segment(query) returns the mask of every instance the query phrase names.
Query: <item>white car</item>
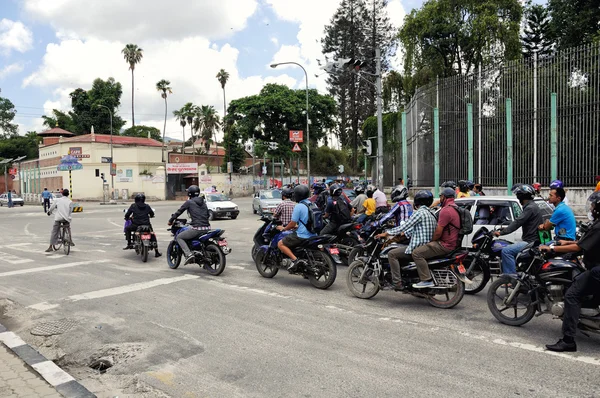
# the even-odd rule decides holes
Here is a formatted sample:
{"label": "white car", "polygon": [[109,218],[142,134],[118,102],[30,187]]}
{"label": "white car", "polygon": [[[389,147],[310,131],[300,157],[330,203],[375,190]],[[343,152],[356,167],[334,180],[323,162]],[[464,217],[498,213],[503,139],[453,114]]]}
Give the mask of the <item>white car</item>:
{"label": "white car", "polygon": [[[13,204],[15,207],[17,205],[22,206],[24,205],[24,201],[20,196],[16,194],[12,194],[11,196]],[[5,194],[0,195],[0,206],[8,205],[8,194],[4,193]]]}
{"label": "white car", "polygon": [[234,203],[225,195],[221,193],[206,193],[204,192],[200,194],[205,198],[207,206],[209,210],[209,220],[213,220],[216,218],[228,217],[232,219],[236,219],[239,214],[239,210],[238,206]]}
{"label": "white car", "polygon": [[273,213],[277,207],[282,201],[281,191],[277,189],[273,190],[261,190],[255,193],[254,196],[252,206],[253,214]]}
{"label": "white car", "polygon": [[[490,230],[506,222],[510,223],[522,213],[522,207],[517,198],[513,196],[476,196],[472,197],[455,199],[456,205],[469,209],[473,218],[473,232],[463,238],[462,247],[472,247],[471,240],[476,232],[483,226]],[[534,202],[542,211],[544,221],[551,217],[553,210],[547,202],[540,198],[535,198]],[[504,235],[503,238],[511,242],[521,241],[522,233],[522,229],[520,228],[510,234]]]}

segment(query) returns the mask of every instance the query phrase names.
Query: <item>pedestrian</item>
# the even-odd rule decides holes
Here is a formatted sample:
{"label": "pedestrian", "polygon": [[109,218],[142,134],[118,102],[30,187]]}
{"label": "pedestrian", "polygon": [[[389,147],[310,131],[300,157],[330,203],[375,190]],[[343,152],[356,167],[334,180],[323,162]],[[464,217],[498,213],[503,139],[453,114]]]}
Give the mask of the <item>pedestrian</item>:
{"label": "pedestrian", "polygon": [[482,185],[480,184],[475,184],[473,190],[474,197],[475,196],[485,196],[485,194],[483,191]]}
{"label": "pedestrian", "polygon": [[12,208],[13,206],[12,196],[12,192],[9,190],[7,194],[8,198],[8,208]]}
{"label": "pedestrian", "polygon": [[52,195],[51,192],[49,192],[47,188],[44,188],[44,191],[42,192],[42,196],[44,211],[46,213],[50,207],[50,199]]}

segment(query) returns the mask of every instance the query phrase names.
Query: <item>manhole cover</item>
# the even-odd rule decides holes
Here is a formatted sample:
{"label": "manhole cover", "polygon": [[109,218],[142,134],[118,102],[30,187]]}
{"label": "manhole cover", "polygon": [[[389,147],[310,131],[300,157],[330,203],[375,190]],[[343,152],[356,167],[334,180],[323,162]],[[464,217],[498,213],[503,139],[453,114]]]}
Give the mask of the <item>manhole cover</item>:
{"label": "manhole cover", "polygon": [[32,329],[30,333],[37,336],[45,336],[58,335],[63,333],[71,329],[76,326],[77,322],[71,319],[62,319],[60,320],[52,321],[39,324]]}

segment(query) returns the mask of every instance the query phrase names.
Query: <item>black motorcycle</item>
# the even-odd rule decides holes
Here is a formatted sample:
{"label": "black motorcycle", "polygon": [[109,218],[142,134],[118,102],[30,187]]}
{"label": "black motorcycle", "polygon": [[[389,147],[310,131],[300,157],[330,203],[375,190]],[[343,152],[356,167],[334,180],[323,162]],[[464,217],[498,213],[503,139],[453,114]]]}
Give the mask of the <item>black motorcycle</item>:
{"label": "black motorcycle", "polygon": [[[327,289],[334,283],[337,273],[336,264],[341,264],[339,249],[332,242],[336,236],[327,235],[323,236],[316,236],[308,239],[300,246],[293,249],[293,254],[306,265],[300,265],[293,273],[307,278],[314,287],[321,289]],[[252,255],[259,273],[266,278],[273,278],[281,268],[287,269],[292,261],[281,253],[277,246],[279,241],[292,231],[279,232],[276,227],[281,224],[278,220],[274,220],[271,215],[263,215],[260,220],[264,223],[257,231],[254,236],[254,245],[252,251]]]}
{"label": "black motorcycle", "polygon": [[[466,270],[461,263],[469,253],[459,248],[446,256],[428,260],[429,265],[435,286],[431,288],[417,289],[411,285],[420,281],[415,263],[411,262],[401,268],[403,292],[417,297],[424,298],[433,306],[439,308],[452,308],[461,302],[465,292],[465,282],[469,282],[465,274]],[[388,244],[383,240],[374,237],[385,230],[380,227],[373,231],[367,242],[362,245],[364,250],[367,255],[359,258],[350,265],[347,276],[347,284],[350,292],[358,298],[369,299],[375,296],[381,288],[392,284],[392,277],[388,257],[389,252],[398,246],[394,244]]]}
{"label": "black motorcycle", "polygon": [[[502,323],[513,326],[520,326],[530,321],[536,313],[549,313],[561,319],[564,313],[564,295],[577,276],[586,271],[575,254],[551,255],[542,252],[531,242],[516,256],[518,277],[514,278],[506,276],[496,279],[490,286],[487,297],[487,304],[494,317]],[[583,302],[580,317],[579,329],[600,333],[600,310],[598,301],[593,296],[589,296]]]}
{"label": "black motorcycle", "polygon": [[339,251],[339,255],[341,260],[344,265],[349,265],[350,254],[354,248],[358,246],[360,242],[357,235],[363,226],[363,225],[356,222],[352,222],[340,225],[332,236],[336,237],[330,241],[335,244]]}

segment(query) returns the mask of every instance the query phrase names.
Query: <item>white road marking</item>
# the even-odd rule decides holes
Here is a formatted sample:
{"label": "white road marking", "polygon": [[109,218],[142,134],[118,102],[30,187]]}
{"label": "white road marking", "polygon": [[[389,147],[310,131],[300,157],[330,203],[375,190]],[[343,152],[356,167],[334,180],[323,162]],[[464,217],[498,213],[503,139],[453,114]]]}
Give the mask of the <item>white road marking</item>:
{"label": "white road marking", "polygon": [[51,361],[46,361],[31,365],[39,374],[43,376],[46,381],[53,386],[56,386],[75,380],[74,378],[64,371],[53,362]]}
{"label": "white road marking", "polygon": [[496,339],[492,341],[495,345],[496,344],[513,347],[516,348],[545,354],[564,358],[593,365],[600,366],[600,359],[591,357],[575,355],[563,353],[556,352],[545,350],[544,348],[530,344],[521,343],[515,342],[508,342],[501,339]]}
{"label": "white road marking", "polygon": [[28,228],[30,224],[29,223],[24,226],[24,231],[26,236],[35,237],[37,237],[37,235],[29,232]]}
{"label": "white road marking", "polygon": [[16,264],[22,264],[32,262],[35,260],[28,259],[24,259],[17,256],[12,255],[8,253],[2,252],[0,252],[0,261],[8,263],[15,265]]}
{"label": "white road marking", "polygon": [[[0,273],[0,277],[18,275],[38,272],[49,271],[59,269],[72,267],[82,265],[97,263],[105,263],[111,261],[107,259],[99,259],[101,260],[85,261],[75,262],[56,265],[51,266],[39,267],[19,270]],[[53,255],[48,258],[54,257]]]}
{"label": "white road marking", "polygon": [[241,270],[245,270],[246,268],[241,266],[229,265],[226,267],[229,269]]}
{"label": "white road marking", "polygon": [[[88,300],[101,298],[130,293],[155,287],[183,281],[198,279],[201,276],[188,274],[179,277],[169,278],[162,278],[146,282],[137,283],[89,292],[81,294],[69,296],[61,301],[65,302],[68,301],[74,302],[75,301]],[[28,308],[44,311],[58,307],[60,304],[54,304],[46,302],[29,305]]]}

